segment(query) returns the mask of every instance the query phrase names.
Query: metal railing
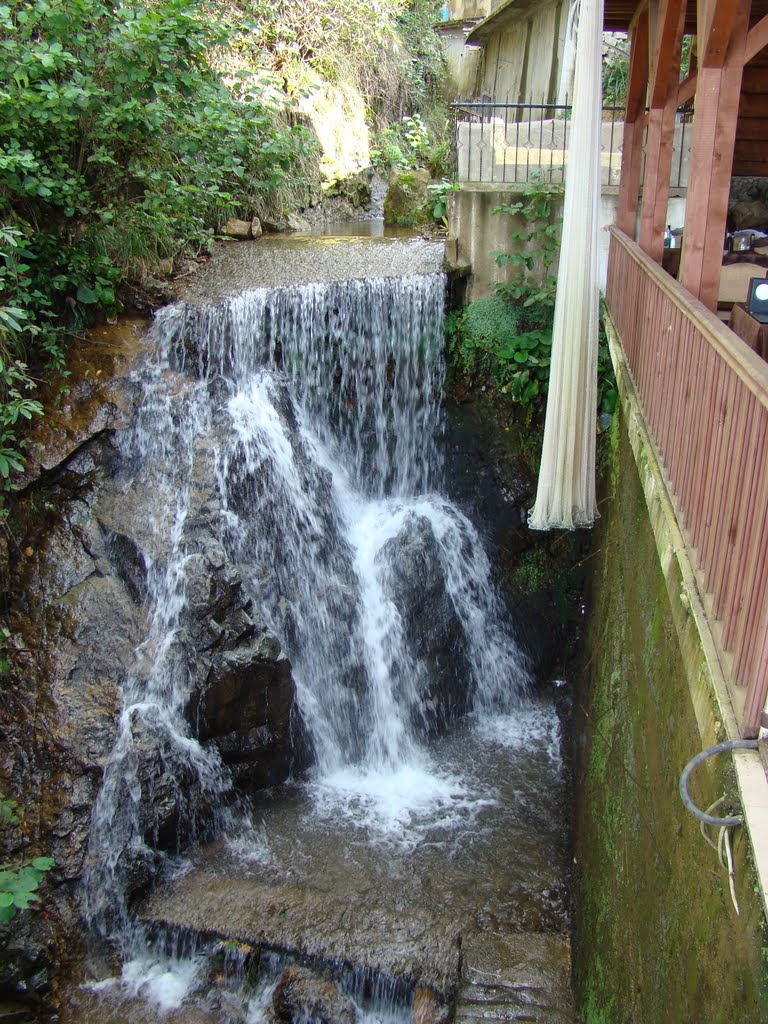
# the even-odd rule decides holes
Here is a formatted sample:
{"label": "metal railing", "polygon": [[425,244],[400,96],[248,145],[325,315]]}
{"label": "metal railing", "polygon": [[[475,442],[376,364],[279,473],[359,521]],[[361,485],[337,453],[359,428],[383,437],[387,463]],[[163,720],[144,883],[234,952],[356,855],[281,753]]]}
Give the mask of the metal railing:
{"label": "metal railing", "polygon": [[[547,183],[563,183],[567,166],[572,107],[568,104],[499,102],[492,98],[468,102],[459,101],[451,105],[451,165],[453,180],[459,183],[495,184],[524,184],[535,179]],[[603,120],[601,136],[601,182],[604,187],[619,187],[624,123],[624,107],[608,106],[603,108]],[[675,129],[675,142],[671,188],[677,191],[686,189],[692,130],[691,112],[680,112]]]}
{"label": "metal railing", "polygon": [[768,691],[768,365],[615,226],[611,231],[606,299],[671,491],[705,584],[709,619],[722,625],[718,632],[722,650],[732,653],[732,683],[747,687],[741,734],[755,737]]}

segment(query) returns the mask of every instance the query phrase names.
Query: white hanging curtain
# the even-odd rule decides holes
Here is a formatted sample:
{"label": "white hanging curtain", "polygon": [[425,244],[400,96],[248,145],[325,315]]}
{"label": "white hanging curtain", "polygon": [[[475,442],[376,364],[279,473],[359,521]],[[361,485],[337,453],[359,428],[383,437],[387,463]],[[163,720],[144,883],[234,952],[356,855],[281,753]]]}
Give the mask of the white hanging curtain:
{"label": "white hanging curtain", "polygon": [[598,247],[602,102],[601,75],[603,0],[580,0],[577,41],[571,139],[566,175],[563,224],[554,319],[549,386],[541,463],[535,504],[528,515],[531,529],[573,528],[591,525],[597,514],[595,496],[595,463],[597,364],[599,300],[598,281]]}

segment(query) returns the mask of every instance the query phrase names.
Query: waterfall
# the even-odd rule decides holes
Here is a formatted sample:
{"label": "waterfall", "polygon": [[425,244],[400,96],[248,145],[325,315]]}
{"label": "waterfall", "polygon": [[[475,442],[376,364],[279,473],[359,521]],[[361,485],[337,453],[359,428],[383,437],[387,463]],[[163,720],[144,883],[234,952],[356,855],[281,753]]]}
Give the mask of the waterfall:
{"label": "waterfall", "polygon": [[[319,779],[354,766],[362,773],[393,774],[419,762],[427,734],[473,708],[513,708],[527,676],[491,582],[489,564],[477,532],[463,512],[441,496],[444,275],[436,273],[252,290],[215,305],[178,304],[159,311],[154,326],[156,360],[142,372],[143,400],[135,428],[122,442],[125,464],[157,490],[156,517],[147,526],[147,629],[134,676],[124,689],[116,744],[105,767],[103,786],[94,810],[85,885],[85,917],[105,934],[130,931],[126,894],[130,872],[154,870],[163,858],[147,839],[142,816],[142,758],[149,747],[173,768],[173,791],[163,795],[178,805],[178,828],[184,845],[227,829],[233,821],[231,782],[213,747],[202,747],[186,719],[192,657],[179,637],[197,552],[186,528],[202,512],[216,518],[221,557],[237,564],[252,600],[289,657]],[[197,508],[197,484],[205,473],[215,474],[217,508]],[[152,560],[152,531],[171,538],[170,555]],[[450,648],[436,651],[427,634],[431,626],[441,629]]]}

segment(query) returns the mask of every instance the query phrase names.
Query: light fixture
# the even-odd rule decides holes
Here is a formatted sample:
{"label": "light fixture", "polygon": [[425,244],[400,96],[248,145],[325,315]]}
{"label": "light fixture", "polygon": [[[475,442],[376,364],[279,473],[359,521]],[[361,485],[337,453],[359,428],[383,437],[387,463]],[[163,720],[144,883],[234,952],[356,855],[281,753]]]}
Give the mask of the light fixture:
{"label": "light fixture", "polygon": [[747,302],[747,312],[759,322],[763,324],[768,324],[768,279],[755,277],[750,280]]}

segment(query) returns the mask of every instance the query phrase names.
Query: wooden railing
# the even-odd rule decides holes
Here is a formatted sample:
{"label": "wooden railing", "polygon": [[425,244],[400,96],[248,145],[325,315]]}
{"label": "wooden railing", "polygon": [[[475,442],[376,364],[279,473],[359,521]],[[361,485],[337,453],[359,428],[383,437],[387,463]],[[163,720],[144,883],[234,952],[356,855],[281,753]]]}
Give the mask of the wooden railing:
{"label": "wooden railing", "polygon": [[703,577],[711,612],[721,623],[720,635],[723,649],[732,653],[732,682],[747,688],[742,735],[756,736],[768,689],[768,365],[620,231],[612,227],[606,298],[678,511]]}

